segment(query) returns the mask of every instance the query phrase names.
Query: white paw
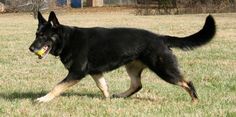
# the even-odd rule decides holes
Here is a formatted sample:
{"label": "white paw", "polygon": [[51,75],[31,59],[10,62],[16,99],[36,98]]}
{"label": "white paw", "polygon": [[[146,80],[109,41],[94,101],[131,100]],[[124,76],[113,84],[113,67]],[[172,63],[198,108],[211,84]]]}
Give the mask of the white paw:
{"label": "white paw", "polygon": [[48,102],[54,98],[55,97],[51,96],[46,95],[42,97],[36,99],[36,102],[43,103],[44,102]]}

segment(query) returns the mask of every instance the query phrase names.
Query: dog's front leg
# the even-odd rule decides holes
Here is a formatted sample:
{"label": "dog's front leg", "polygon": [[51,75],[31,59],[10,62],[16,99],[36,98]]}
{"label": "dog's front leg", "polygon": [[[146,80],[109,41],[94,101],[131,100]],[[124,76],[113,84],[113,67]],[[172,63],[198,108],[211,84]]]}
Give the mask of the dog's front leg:
{"label": "dog's front leg", "polygon": [[81,78],[79,78],[79,76],[72,73],[69,73],[65,79],[60,82],[47,94],[46,95],[36,99],[37,102],[47,102],[53,99],[58,96],[70,87],[74,85],[79,82]]}
{"label": "dog's front leg", "polygon": [[95,74],[91,75],[94,80],[95,80],[97,87],[101,90],[103,94],[106,99],[109,99],[109,93],[107,84],[102,74]]}

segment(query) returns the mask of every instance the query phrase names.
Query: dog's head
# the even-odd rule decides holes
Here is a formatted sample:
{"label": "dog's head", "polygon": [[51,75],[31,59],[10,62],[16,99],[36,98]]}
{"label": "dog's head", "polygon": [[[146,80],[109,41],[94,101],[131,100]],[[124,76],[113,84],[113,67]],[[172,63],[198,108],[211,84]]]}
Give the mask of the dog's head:
{"label": "dog's head", "polygon": [[36,53],[34,54],[38,55],[39,59],[45,58],[49,53],[53,55],[58,56],[62,50],[62,47],[61,47],[63,39],[62,41],[60,34],[60,30],[61,26],[54,12],[52,11],[49,16],[49,18],[47,22],[39,11],[38,14],[38,27],[36,33],[36,37],[32,44],[31,44],[30,48],[29,48],[31,52]]}

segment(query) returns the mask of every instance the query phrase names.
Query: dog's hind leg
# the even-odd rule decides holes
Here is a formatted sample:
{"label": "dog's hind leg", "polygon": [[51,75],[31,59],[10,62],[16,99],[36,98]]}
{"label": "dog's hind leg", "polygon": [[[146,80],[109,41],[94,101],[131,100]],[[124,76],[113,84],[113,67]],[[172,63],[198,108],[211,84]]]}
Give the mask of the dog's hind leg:
{"label": "dog's hind leg", "polygon": [[36,99],[37,102],[47,102],[53,99],[58,96],[70,87],[74,85],[79,82],[79,79],[72,74],[69,73],[65,79],[60,82],[47,94],[46,95]]}
{"label": "dog's hind leg", "polygon": [[102,74],[95,74],[91,75],[92,77],[95,81],[97,86],[101,91],[103,94],[105,98],[109,98],[109,93],[107,84]]}
{"label": "dog's hind leg", "polygon": [[130,63],[125,66],[126,69],[129,76],[131,80],[130,88],[126,91],[122,93],[118,94],[114,94],[113,97],[121,98],[128,97],[134,94],[139,91],[142,87],[141,80],[141,74],[142,70],[146,67],[139,61],[134,61]]}
{"label": "dog's hind leg", "polygon": [[144,63],[153,71],[161,78],[169,83],[180,86],[188,92],[191,97],[193,102],[197,102],[197,98],[198,99],[196,91],[192,82],[190,81],[191,82],[184,80],[184,79],[180,72],[178,68],[176,57],[170,51],[166,50],[168,51],[163,51],[162,53],[157,55],[153,54],[144,59],[143,60]]}

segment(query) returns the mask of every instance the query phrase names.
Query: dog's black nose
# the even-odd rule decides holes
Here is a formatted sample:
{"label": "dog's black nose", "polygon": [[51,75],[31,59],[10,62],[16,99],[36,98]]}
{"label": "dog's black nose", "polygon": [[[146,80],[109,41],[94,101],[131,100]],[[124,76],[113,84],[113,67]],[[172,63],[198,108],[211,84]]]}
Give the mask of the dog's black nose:
{"label": "dog's black nose", "polygon": [[32,46],[28,49],[32,52],[34,52],[35,48]]}

